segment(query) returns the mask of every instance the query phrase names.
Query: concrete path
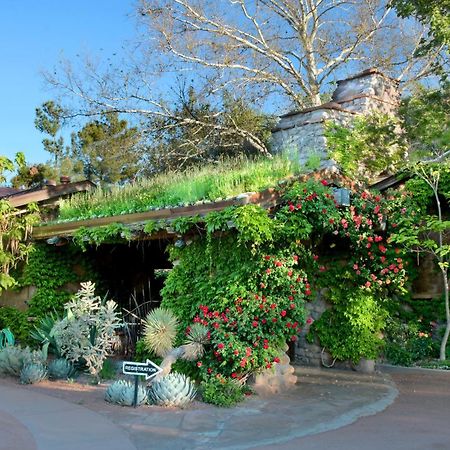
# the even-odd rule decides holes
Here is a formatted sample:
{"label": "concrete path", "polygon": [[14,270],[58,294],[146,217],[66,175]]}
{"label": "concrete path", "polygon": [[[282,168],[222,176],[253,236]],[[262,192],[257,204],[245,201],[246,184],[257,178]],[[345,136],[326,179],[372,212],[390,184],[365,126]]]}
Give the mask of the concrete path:
{"label": "concrete path", "polygon": [[308,369],[302,369],[298,371],[299,380],[295,389],[285,394],[267,398],[254,396],[235,408],[219,408],[199,403],[184,411],[176,411],[159,408],[154,409],[155,413],[149,413],[142,409],[132,415],[120,416],[120,410],[111,415],[111,420],[120,425],[126,425],[138,450],[146,450],[151,448],[164,449],[246,449],[256,445],[280,444],[293,438],[335,429],[350,423],[362,416],[374,414],[384,409],[394,400],[397,392],[390,382],[381,376],[367,376],[348,371],[344,372]]}
{"label": "concrete path", "polygon": [[124,431],[111,423],[102,416],[82,407],[55,398],[18,387],[5,386],[0,382],[0,450],[78,450],[82,449],[91,450],[136,450]]}
{"label": "concrete path", "polygon": [[[390,381],[382,375],[368,376],[349,371],[324,370],[300,368],[296,371],[299,378],[296,388],[286,394],[268,398],[253,396],[236,408],[219,408],[197,402],[185,410],[170,409],[158,407],[124,408],[104,402],[102,389],[77,395],[78,405],[62,400],[64,393],[56,391],[51,382],[30,386],[20,386],[11,381],[5,385],[0,380],[0,450],[9,450],[98,449],[144,450],[151,449],[247,449],[289,443],[301,437],[336,429],[351,423],[361,417],[374,414],[381,411],[394,401],[397,391]],[[11,428],[22,441],[4,440],[1,436],[9,435]],[[43,395],[43,391],[61,398]]]}
{"label": "concrete path", "polygon": [[[299,381],[296,388],[287,394],[270,398],[252,397],[236,408],[224,409],[196,402],[187,410],[166,409],[158,407],[124,408],[103,402],[104,387],[80,386],[47,382],[31,386],[21,386],[11,379],[0,379],[0,450],[100,450],[195,449],[286,449],[320,450],[331,448],[335,450],[450,450],[450,372],[388,367],[382,367],[382,374],[367,376],[348,371],[325,370],[298,368]],[[399,390],[392,385],[391,378]]]}
{"label": "concrete path", "polygon": [[291,449],[312,450],[321,450],[330,448],[337,450],[450,450],[450,371],[390,367],[382,367],[383,373],[389,373],[399,390],[399,395],[395,402],[382,412],[374,416],[362,418],[350,425],[337,430],[299,439],[291,439],[286,444],[263,446],[256,445],[249,448],[283,450]]}

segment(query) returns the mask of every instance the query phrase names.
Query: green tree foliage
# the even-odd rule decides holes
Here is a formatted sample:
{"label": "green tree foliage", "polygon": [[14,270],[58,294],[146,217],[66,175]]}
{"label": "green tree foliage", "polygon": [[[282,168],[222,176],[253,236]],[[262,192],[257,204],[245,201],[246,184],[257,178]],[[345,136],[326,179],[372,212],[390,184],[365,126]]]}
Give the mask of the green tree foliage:
{"label": "green tree foliage", "polygon": [[85,176],[89,179],[103,183],[120,183],[134,178],[141,167],[141,154],[137,144],[139,140],[139,134],[137,128],[129,128],[126,120],[120,119],[117,112],[103,113],[100,119],[89,122],[75,135],[73,149],[73,157],[82,162]]}
{"label": "green tree foliage", "polygon": [[391,4],[396,8],[397,12],[400,17],[414,17],[424,24],[429,26],[429,37],[424,43],[424,48],[427,49],[444,45],[448,47],[450,44],[450,0],[392,0]]}
{"label": "green tree foliage", "polygon": [[[0,199],[0,293],[4,289],[14,286],[16,281],[10,273],[10,270],[16,267],[18,263],[25,260],[31,249],[31,246],[28,240],[32,225],[36,223],[39,217],[36,205],[30,204],[26,210],[19,213],[18,209],[13,208],[8,200]],[[8,170],[13,170],[16,166],[20,168],[25,165],[24,154],[18,153],[14,162],[3,156],[0,157],[0,182],[5,182],[5,176],[4,172]]]}
{"label": "green tree foliage", "polygon": [[18,168],[17,173],[11,180],[12,186],[17,188],[20,187],[32,188],[37,187],[43,185],[46,179],[53,179],[57,178],[57,172],[54,168],[47,164],[39,163],[40,164],[25,165]]}
{"label": "green tree foliage", "polygon": [[414,95],[403,100],[400,111],[407,140],[412,156],[420,157],[433,155],[437,152],[450,148],[450,82],[445,82],[440,89],[421,89]]}
{"label": "green tree foliage", "polygon": [[[433,209],[435,213],[429,213],[429,209],[417,219],[417,217],[406,215],[401,219],[399,231],[393,237],[393,241],[403,245],[412,252],[431,255],[434,259],[439,269],[444,289],[444,298],[446,325],[440,348],[440,360],[446,360],[446,347],[450,333],[450,301],[449,297],[450,285],[449,275],[450,255],[450,222],[444,215],[444,211],[448,210],[450,195],[448,183],[442,192],[440,181],[445,178],[448,180],[450,172],[450,162],[449,157],[444,155],[438,163],[418,162],[410,168],[411,172],[431,190],[433,200]],[[412,201],[414,205],[414,195]]]}
{"label": "green tree foliage", "polygon": [[334,124],[328,124],[326,133],[327,139],[327,144],[333,159],[337,161],[345,174],[357,180],[364,181],[370,181],[383,172],[393,173],[404,160],[406,155],[406,148],[398,119],[385,115],[373,114],[369,116],[356,118],[350,125],[345,126]]}
{"label": "green tree foliage", "polygon": [[43,145],[46,151],[53,155],[55,167],[57,166],[62,159],[68,156],[69,150],[64,144],[64,138],[61,136],[58,137],[63,121],[64,110],[58,104],[51,100],[44,103],[40,107],[36,108],[35,127],[42,133],[48,136],[42,140]]}
{"label": "green tree foliage", "polygon": [[233,157],[239,154],[253,155],[262,153],[267,154],[271,123],[270,117],[254,110],[242,99],[235,99],[230,94],[225,94],[221,105],[216,107],[201,98],[192,87],[188,89],[182,89],[179,95],[178,104],[171,115],[167,117],[156,117],[149,120],[148,127],[151,131],[148,149],[148,155],[151,171],[181,170],[191,166],[211,162],[215,162],[224,157]]}

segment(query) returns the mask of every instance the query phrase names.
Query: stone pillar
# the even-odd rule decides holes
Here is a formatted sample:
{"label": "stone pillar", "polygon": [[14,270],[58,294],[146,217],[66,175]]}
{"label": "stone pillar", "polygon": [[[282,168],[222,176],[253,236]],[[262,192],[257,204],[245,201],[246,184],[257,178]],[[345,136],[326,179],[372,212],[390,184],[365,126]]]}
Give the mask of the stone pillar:
{"label": "stone pillar", "polygon": [[273,369],[266,370],[256,375],[253,381],[252,386],[257,393],[262,396],[277,394],[285,391],[295,386],[298,377],[294,373],[295,369],[290,363],[290,359],[286,353],[288,347],[287,345],[280,357],[280,362],[276,364]]}

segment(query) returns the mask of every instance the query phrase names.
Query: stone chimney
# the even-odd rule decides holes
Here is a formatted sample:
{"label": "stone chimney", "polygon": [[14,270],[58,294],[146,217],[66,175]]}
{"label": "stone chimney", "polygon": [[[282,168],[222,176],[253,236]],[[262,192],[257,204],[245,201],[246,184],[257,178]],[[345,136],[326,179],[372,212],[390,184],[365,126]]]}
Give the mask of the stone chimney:
{"label": "stone chimney", "polygon": [[60,176],[60,184],[69,184],[71,182],[71,178],[68,176]]}
{"label": "stone chimney", "polygon": [[334,171],[338,171],[337,163],[329,158],[326,144],[325,131],[326,123],[331,122],[342,125],[349,124],[354,117],[375,112],[395,115],[399,105],[400,97],[398,89],[398,81],[383,74],[376,69],[369,69],[352,77],[337,82],[337,87],[332,96],[332,101],[319,106],[290,113],[281,116],[277,125],[272,131],[272,153],[286,153],[290,158],[298,160],[302,165],[308,164],[312,157],[321,159],[321,167]]}

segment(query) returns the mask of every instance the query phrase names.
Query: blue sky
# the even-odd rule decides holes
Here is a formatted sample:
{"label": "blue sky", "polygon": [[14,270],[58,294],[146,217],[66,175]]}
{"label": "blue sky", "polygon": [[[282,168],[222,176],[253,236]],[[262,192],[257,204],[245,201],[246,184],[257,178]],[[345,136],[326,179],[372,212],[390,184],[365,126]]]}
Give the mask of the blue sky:
{"label": "blue sky", "polygon": [[69,59],[79,53],[100,54],[106,56],[112,53],[120,53],[122,44],[135,35],[135,19],[133,15],[136,2],[131,0],[0,0],[0,155],[11,157],[18,151],[24,151],[28,162],[43,162],[49,159],[51,155],[44,151],[41,142],[43,136],[34,127],[35,108],[52,97],[52,92],[46,86],[42,76],[42,71],[51,69],[57,65],[62,55]]}

